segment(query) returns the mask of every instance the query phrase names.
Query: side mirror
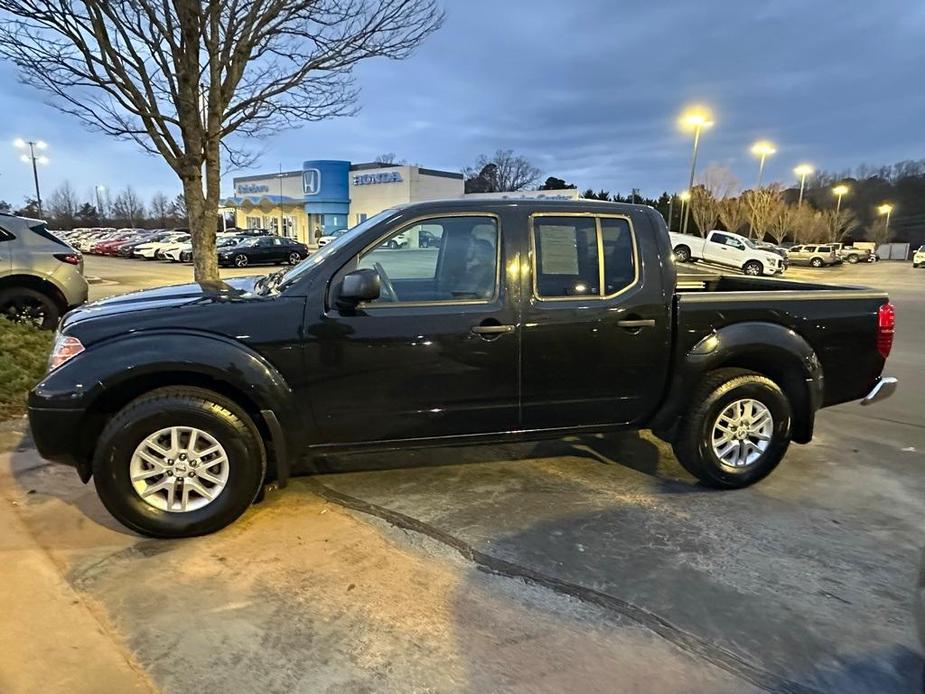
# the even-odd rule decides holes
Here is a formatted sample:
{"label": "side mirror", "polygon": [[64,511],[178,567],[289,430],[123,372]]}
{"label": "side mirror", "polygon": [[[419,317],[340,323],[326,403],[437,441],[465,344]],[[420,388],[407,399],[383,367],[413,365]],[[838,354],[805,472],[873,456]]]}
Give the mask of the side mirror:
{"label": "side mirror", "polygon": [[381,289],[381,280],[376,270],[369,268],[355,270],[345,275],[342,282],[341,288],[336,300],[339,309],[354,309],[360,302],[372,301],[379,298]]}

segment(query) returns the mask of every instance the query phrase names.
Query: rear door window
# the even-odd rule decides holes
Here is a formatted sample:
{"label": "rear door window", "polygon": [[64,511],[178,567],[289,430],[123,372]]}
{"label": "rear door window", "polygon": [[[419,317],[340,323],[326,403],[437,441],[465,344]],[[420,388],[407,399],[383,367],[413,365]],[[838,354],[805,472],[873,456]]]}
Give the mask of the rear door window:
{"label": "rear door window", "polygon": [[628,219],[615,217],[553,216],[539,216],[534,218],[533,229],[534,257],[534,293],[537,298],[555,300],[586,297],[605,297],[613,295],[635,283],[638,274],[634,239]]}

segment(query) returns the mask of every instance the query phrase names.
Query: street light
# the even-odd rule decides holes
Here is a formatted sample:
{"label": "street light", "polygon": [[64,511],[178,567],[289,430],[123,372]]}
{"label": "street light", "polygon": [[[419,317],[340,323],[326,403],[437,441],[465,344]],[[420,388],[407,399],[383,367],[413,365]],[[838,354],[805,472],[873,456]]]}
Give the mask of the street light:
{"label": "street light", "polygon": [[832,192],[837,196],[836,213],[833,223],[833,236],[837,234],[842,197],[849,192],[848,186],[841,184],[833,187]]}
{"label": "street light", "polygon": [[760,159],[758,177],[757,188],[761,188],[765,164],[767,157],[776,153],[776,147],[769,141],[763,140],[755,143],[751,149],[751,153]]}
{"label": "street light", "polygon": [[39,217],[43,217],[39,181],[37,170],[37,164],[46,165],[49,161],[45,155],[36,155],[36,150],[40,151],[47,148],[47,144],[41,140],[32,140],[26,141],[21,138],[17,138],[14,142],[14,146],[20,149],[28,149],[28,154],[24,154],[20,157],[22,161],[27,163],[31,162],[33,170],[37,206]]}
{"label": "street light", "polygon": [[[693,148],[688,190],[686,191],[689,200],[689,191],[693,188],[696,164],[702,131],[714,125],[712,114],[707,108],[696,106],[683,111],[679,120],[679,124],[682,129],[694,132]],[[681,233],[687,234],[689,214],[689,205],[684,209]],[[682,208],[686,199],[682,196]]]}
{"label": "street light", "polygon": [[794,168],[794,172],[800,179],[800,189],[798,207],[802,205],[804,193],[806,178],[814,173],[814,170],[812,166],[808,164],[801,164]]}
{"label": "street light", "polygon": [[885,223],[884,242],[889,241],[889,228],[892,210],[894,206],[888,203],[883,203],[876,209],[880,215],[886,215]]}

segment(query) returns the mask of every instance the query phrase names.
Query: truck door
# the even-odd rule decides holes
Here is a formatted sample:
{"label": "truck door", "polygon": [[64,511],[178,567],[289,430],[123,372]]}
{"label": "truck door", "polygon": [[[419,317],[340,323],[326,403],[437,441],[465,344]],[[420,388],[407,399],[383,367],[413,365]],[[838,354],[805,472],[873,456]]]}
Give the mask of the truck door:
{"label": "truck door", "polygon": [[[353,313],[340,311],[329,301],[320,322],[312,326],[306,354],[314,414],[323,441],[337,443],[411,439],[508,431],[518,428],[518,380],[519,334],[516,324],[516,305],[502,272],[504,260],[516,252],[496,215],[483,212],[438,214],[398,224],[336,273],[329,283],[334,293],[343,274],[358,268],[376,269],[382,284],[380,299],[360,305]],[[395,241],[402,234],[407,243]]]}
{"label": "truck door", "polygon": [[656,236],[657,230],[643,212],[630,215],[547,213],[531,215],[528,225],[532,247],[531,270],[523,285],[522,384],[522,417],[524,429],[534,429],[630,423],[645,418],[656,408],[663,394],[670,351],[670,309],[673,287],[663,294]]}
{"label": "truck door", "polygon": [[736,246],[736,240],[732,237],[726,234],[719,232],[711,232],[708,237],[704,247],[704,259],[708,261],[724,265],[738,267],[742,264],[739,257],[740,253]]}

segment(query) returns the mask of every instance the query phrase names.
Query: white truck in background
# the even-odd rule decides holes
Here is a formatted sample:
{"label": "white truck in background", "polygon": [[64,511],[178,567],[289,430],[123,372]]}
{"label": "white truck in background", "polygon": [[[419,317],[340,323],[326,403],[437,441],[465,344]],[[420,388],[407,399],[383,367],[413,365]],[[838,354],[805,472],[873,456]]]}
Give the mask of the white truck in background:
{"label": "white truck in background", "polygon": [[670,232],[671,243],[677,262],[686,262],[700,260],[740,270],[745,274],[754,276],[780,274],[784,269],[783,259],[775,253],[758,248],[750,239],[730,232],[713,230],[704,238],[696,236]]}

